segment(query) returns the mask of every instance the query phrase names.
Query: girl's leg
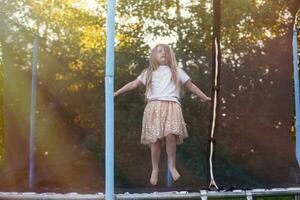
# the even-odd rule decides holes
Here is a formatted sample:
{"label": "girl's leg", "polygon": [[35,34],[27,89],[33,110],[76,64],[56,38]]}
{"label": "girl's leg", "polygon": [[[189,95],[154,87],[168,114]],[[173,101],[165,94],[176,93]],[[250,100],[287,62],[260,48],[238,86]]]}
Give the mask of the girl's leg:
{"label": "girl's leg", "polygon": [[180,175],[176,169],[176,136],[174,134],[170,134],[166,136],[166,148],[168,159],[169,165],[169,169],[171,174],[174,181],[178,180],[180,177]]}
{"label": "girl's leg", "polygon": [[157,142],[151,144],[151,153],[152,167],[152,171],[151,175],[150,182],[152,185],[156,185],[158,181],[159,167],[159,163],[161,151],[161,144],[159,140],[155,141]]}

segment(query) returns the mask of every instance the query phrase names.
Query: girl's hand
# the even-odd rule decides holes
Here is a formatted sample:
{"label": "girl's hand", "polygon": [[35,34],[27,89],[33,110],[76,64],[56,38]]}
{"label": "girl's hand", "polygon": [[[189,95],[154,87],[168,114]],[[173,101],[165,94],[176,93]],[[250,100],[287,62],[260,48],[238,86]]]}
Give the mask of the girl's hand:
{"label": "girl's hand", "polygon": [[210,97],[204,97],[206,98],[200,100],[203,102],[207,102],[212,100],[211,99]]}

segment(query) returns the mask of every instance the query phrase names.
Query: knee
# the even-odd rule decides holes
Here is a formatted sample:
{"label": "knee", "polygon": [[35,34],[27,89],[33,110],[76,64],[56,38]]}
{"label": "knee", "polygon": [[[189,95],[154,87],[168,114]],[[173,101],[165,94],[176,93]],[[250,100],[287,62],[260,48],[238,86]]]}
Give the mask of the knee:
{"label": "knee", "polygon": [[174,134],[170,134],[166,136],[166,142],[167,144],[171,144],[175,143],[176,139],[176,136]]}
{"label": "knee", "polygon": [[157,141],[151,144],[151,146],[156,147],[160,147],[161,145],[160,141],[158,139]]}

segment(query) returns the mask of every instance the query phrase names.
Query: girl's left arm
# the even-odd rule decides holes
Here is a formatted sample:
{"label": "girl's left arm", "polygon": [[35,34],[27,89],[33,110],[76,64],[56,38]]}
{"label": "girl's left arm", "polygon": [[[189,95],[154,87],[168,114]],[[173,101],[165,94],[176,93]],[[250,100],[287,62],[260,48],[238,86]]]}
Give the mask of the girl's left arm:
{"label": "girl's left arm", "polygon": [[212,100],[211,99],[211,98],[205,95],[197,86],[193,84],[191,80],[189,78],[188,82],[187,80],[185,84],[184,82],[184,86],[190,91],[194,94],[198,96],[201,100],[202,101],[204,102]]}

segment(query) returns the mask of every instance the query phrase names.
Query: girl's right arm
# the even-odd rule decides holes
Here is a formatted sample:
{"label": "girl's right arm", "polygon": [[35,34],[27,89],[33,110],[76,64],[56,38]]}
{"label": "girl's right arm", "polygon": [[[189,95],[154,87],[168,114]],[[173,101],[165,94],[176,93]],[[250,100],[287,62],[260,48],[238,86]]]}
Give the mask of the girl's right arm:
{"label": "girl's right arm", "polygon": [[127,92],[135,89],[139,87],[138,86],[142,84],[140,80],[136,79],[136,80],[130,82],[125,85],[114,93],[114,95],[115,97],[125,92]]}

